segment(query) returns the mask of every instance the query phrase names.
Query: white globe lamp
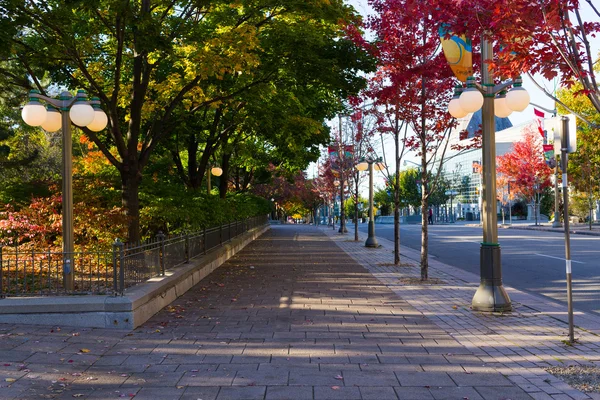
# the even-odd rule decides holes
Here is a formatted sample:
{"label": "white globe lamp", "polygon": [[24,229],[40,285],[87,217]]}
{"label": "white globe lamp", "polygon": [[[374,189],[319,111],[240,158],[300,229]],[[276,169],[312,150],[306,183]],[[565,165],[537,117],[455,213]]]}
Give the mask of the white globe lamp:
{"label": "white globe lamp", "polygon": [[[21,114],[22,118],[27,125],[34,126],[41,126],[45,122],[47,113],[46,109],[39,101],[36,97],[30,97],[28,102],[23,108]],[[36,91],[31,91],[30,94],[39,93]]]}
{"label": "white globe lamp", "polygon": [[213,167],[211,170],[212,175],[216,176],[218,177],[222,175],[223,171],[220,167]]}
{"label": "white globe lamp", "polygon": [[61,113],[58,109],[51,105],[47,105],[47,110],[46,119],[41,126],[45,131],[50,132],[55,132],[59,130],[62,126],[62,117]]}
{"label": "white globe lamp", "polygon": [[368,169],[368,163],[365,161],[363,161],[358,164],[357,163],[356,169],[360,171],[364,171]]}
{"label": "white globe lamp", "polygon": [[95,117],[95,112],[91,105],[87,103],[87,97],[84,90],[79,90],[75,102],[71,107],[69,113],[70,118],[73,123],[78,126],[83,127],[90,125],[93,121]]}
{"label": "white globe lamp", "polygon": [[[94,114],[94,120],[86,127],[95,132],[99,132],[106,128],[108,123],[108,119],[106,113],[102,110],[98,104],[93,104]],[[92,101],[98,101],[98,98],[92,98]]]}
{"label": "white globe lamp", "polygon": [[523,111],[529,104],[530,100],[530,96],[528,92],[522,87],[522,82],[520,78],[517,78],[513,87],[506,95],[506,106],[514,111]]}
{"label": "white globe lamp", "polygon": [[460,96],[459,100],[460,102],[460,106],[464,111],[468,113],[472,113],[478,110],[482,107],[484,100],[483,96],[475,86],[475,80],[472,76],[467,79],[467,87]]}
{"label": "white globe lamp", "polygon": [[497,117],[501,118],[505,118],[512,114],[513,110],[508,107],[506,103],[506,92],[502,90],[494,100],[494,112]]}
{"label": "white globe lamp", "polygon": [[450,101],[448,105],[448,111],[452,117],[459,119],[459,118],[463,118],[469,114],[461,107],[460,102],[460,96],[463,90],[463,88],[459,85],[455,87],[454,97]]}

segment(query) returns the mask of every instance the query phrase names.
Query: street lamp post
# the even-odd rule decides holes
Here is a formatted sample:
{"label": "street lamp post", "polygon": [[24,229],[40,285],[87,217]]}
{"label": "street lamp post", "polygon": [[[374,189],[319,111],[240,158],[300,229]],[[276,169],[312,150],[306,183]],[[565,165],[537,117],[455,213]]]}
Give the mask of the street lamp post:
{"label": "street lamp post", "polygon": [[[506,117],[513,111],[523,111],[529,103],[529,95],[521,86],[522,82],[520,78],[495,85],[493,75],[489,67],[493,59],[493,44],[488,40],[489,32],[484,32],[481,39],[482,58],[481,70],[482,78],[482,84],[478,85],[473,77],[467,78],[467,88],[463,90],[459,87],[449,105],[449,111],[455,118],[461,118],[483,107],[482,112],[482,120],[483,196],[482,202],[483,212],[483,241],[480,248],[480,285],[473,298],[472,303],[473,310],[498,312],[511,310],[511,302],[502,284],[501,251],[498,241],[498,236],[496,194],[496,177],[495,120],[494,116]],[[512,84],[513,88],[505,95],[504,90]]]}
{"label": "street lamp post", "polygon": [[539,195],[539,191],[540,185],[537,181],[533,184],[534,196],[534,206],[535,222],[535,226],[539,225],[538,224],[538,213]]}
{"label": "street lamp post", "polygon": [[368,214],[369,218],[368,227],[368,237],[365,243],[365,247],[377,248],[379,246],[375,234],[374,217],[373,213],[374,205],[374,196],[373,173],[374,169],[380,171],[385,167],[382,163],[380,158],[368,158],[363,160],[355,167],[360,171],[365,171],[368,167],[369,173],[369,209]]}
{"label": "street lamp post", "polygon": [[[334,231],[335,229],[335,207],[336,203],[335,198],[335,193],[333,196],[333,204],[332,223],[332,227]],[[340,182],[339,180],[335,180],[334,183],[335,188],[337,188],[340,186]],[[341,220],[340,222],[340,230],[341,228]],[[339,210],[338,211],[339,213]]]}
{"label": "street lamp post", "polygon": [[450,223],[454,223],[454,216],[453,205],[452,200],[453,202],[453,196],[457,194],[458,192],[454,190],[447,190],[445,193],[445,194],[450,196]]}
{"label": "street lamp post", "polygon": [[220,167],[211,167],[208,172],[207,175],[207,191],[210,196],[212,188],[211,185],[211,175],[213,175],[217,177],[219,177],[222,175],[223,171]]}
{"label": "street lamp post", "polygon": [[[72,142],[71,123],[81,127],[86,127],[92,131],[99,132],[107,126],[108,118],[99,106],[100,101],[95,98],[88,102],[86,91],[79,90],[74,98],[69,92],[62,92],[58,99],[42,95],[38,91],[32,90],[29,94],[29,102],[23,107],[22,116],[25,123],[31,126],[41,126],[45,131],[52,132],[62,129],[62,160],[63,164],[62,175],[62,216],[63,250],[63,281],[65,290],[70,291],[74,289],[74,269],[73,265],[74,251],[73,211],[72,172]],[[40,100],[47,102],[47,107],[42,106]]]}

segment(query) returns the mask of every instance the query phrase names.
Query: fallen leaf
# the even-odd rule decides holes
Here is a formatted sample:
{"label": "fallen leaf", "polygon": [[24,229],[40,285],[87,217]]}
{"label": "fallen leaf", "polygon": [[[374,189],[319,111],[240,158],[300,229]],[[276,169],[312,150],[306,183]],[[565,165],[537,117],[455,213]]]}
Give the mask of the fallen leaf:
{"label": "fallen leaf", "polygon": [[79,397],[83,397],[85,395],[83,394],[77,393],[79,394],[73,394],[72,397],[79,398]]}
{"label": "fallen leaf", "polygon": [[10,382],[11,383],[16,381],[16,379],[12,378],[6,378],[5,380],[6,382]]}
{"label": "fallen leaf", "polygon": [[339,390],[341,388],[338,386],[332,386],[331,389],[335,390]]}
{"label": "fallen leaf", "polygon": [[455,304],[452,308],[456,310],[458,308]]}
{"label": "fallen leaf", "polygon": [[84,348],[80,349],[80,352],[83,353],[89,353],[90,351],[90,350],[86,348]]}
{"label": "fallen leaf", "polygon": [[343,380],[344,379],[341,375],[337,375],[336,374],[335,379],[339,380]]}

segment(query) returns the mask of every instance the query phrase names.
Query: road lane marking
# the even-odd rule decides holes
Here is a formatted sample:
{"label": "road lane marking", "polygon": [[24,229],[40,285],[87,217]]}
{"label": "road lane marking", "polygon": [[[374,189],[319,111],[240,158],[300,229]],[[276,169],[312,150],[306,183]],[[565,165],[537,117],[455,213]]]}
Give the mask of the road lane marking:
{"label": "road lane marking", "polygon": [[[560,260],[565,261],[565,259],[563,258],[556,257],[542,254],[536,253],[534,254],[536,255]],[[571,260],[572,263],[586,264],[583,262],[582,262]]]}

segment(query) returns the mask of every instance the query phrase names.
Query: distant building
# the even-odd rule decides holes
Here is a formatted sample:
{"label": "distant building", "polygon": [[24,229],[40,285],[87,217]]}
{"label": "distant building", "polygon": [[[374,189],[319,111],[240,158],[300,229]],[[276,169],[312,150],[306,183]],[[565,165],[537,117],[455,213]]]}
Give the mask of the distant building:
{"label": "distant building", "polygon": [[[481,176],[482,154],[481,149],[461,150],[453,150],[451,146],[458,145],[466,146],[481,128],[482,115],[480,110],[460,120],[458,127],[450,134],[448,150],[444,160],[444,176],[451,184],[451,189],[459,193],[453,198],[452,207],[456,218],[464,218],[468,220],[480,220],[481,206]],[[496,118],[496,155],[500,156],[510,151],[513,143],[522,139],[526,131],[530,129],[537,129],[534,121],[516,126],[513,126],[509,118]],[[445,207],[449,213],[450,202]]]}

